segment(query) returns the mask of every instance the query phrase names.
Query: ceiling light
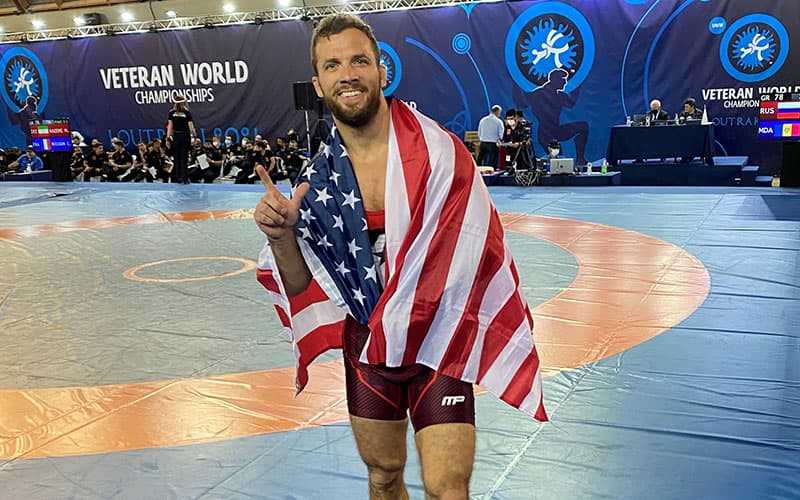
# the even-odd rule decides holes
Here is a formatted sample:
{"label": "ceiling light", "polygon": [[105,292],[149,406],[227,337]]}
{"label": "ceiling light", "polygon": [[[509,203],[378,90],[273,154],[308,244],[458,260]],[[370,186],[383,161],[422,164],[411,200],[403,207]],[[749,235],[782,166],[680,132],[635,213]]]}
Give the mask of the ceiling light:
{"label": "ceiling light", "polygon": [[279,0],[279,6],[283,7],[287,7],[291,4],[291,0]]}
{"label": "ceiling light", "polygon": [[45,22],[39,19],[34,19],[32,22],[33,27],[38,30],[39,30],[45,27]]}
{"label": "ceiling light", "polygon": [[84,26],[86,23],[86,19],[82,16],[75,16],[73,19],[75,26]]}
{"label": "ceiling light", "polygon": [[177,13],[173,10],[170,10],[165,13],[168,18],[175,18],[177,17]]}
{"label": "ceiling light", "polygon": [[230,13],[234,12],[235,8],[235,6],[234,5],[230,3],[226,3],[223,7],[224,12],[229,13]]}
{"label": "ceiling light", "polygon": [[134,15],[129,11],[122,11],[121,14],[121,18],[123,22],[130,22],[134,20]]}

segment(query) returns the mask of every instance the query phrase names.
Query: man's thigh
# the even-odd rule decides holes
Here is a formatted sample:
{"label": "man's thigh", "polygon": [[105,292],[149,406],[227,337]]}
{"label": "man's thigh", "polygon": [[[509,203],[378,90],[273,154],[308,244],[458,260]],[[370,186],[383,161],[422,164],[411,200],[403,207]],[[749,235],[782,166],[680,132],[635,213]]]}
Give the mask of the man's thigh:
{"label": "man's thigh", "polygon": [[350,415],[351,426],[360,456],[368,467],[376,467],[387,471],[396,470],[402,470],[405,464],[407,454],[406,439],[408,420],[377,420]]}
{"label": "man's thigh", "polygon": [[475,452],[475,426],[467,423],[447,423],[428,426],[416,433],[415,438],[420,460],[423,480],[427,491],[438,494],[445,492],[468,491],[469,482],[473,467]]}

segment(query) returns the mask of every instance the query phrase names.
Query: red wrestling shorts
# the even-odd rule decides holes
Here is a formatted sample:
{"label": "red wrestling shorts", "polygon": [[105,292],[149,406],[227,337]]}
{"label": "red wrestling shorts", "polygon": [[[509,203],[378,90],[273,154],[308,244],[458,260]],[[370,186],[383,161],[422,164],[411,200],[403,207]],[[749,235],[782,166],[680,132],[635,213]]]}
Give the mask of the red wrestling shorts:
{"label": "red wrestling shorts", "polygon": [[471,384],[446,376],[420,364],[392,368],[382,365],[371,365],[358,361],[369,334],[368,328],[348,317],[344,332],[343,345],[347,398],[349,414],[360,417],[381,420],[403,420],[408,415],[416,432],[428,426],[443,423],[468,423],[474,425],[474,392]]}

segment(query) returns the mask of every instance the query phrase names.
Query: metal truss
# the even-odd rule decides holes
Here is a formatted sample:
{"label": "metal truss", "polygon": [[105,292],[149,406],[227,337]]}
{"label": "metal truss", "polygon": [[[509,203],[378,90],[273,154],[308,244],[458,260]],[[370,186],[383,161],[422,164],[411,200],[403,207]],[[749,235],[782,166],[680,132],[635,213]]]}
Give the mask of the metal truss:
{"label": "metal truss", "polygon": [[10,33],[0,35],[0,43],[24,43],[47,40],[70,39],[99,36],[200,28],[213,28],[217,26],[244,24],[259,24],[288,20],[313,21],[334,13],[350,13],[354,14],[455,5],[466,3],[477,3],[460,0],[369,0],[365,1],[313,6],[291,7],[269,10],[210,16],[179,18],[88,26]]}

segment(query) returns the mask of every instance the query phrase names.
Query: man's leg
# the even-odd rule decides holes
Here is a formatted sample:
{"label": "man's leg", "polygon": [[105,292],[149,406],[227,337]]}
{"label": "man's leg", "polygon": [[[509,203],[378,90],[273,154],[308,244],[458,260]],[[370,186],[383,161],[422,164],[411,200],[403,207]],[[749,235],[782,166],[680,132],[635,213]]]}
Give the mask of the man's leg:
{"label": "man's leg", "polygon": [[419,452],[423,481],[427,499],[436,500],[464,500],[469,498],[469,482],[473,467],[475,451],[475,427],[467,423],[446,423],[428,426],[420,430],[415,436],[416,444]]}
{"label": "man's leg", "polygon": [[351,415],[350,419],[353,432],[359,453],[368,470],[370,499],[375,500],[381,499],[402,500],[408,499],[408,494],[403,477],[403,473],[406,460],[406,437],[408,420],[375,420]]}

